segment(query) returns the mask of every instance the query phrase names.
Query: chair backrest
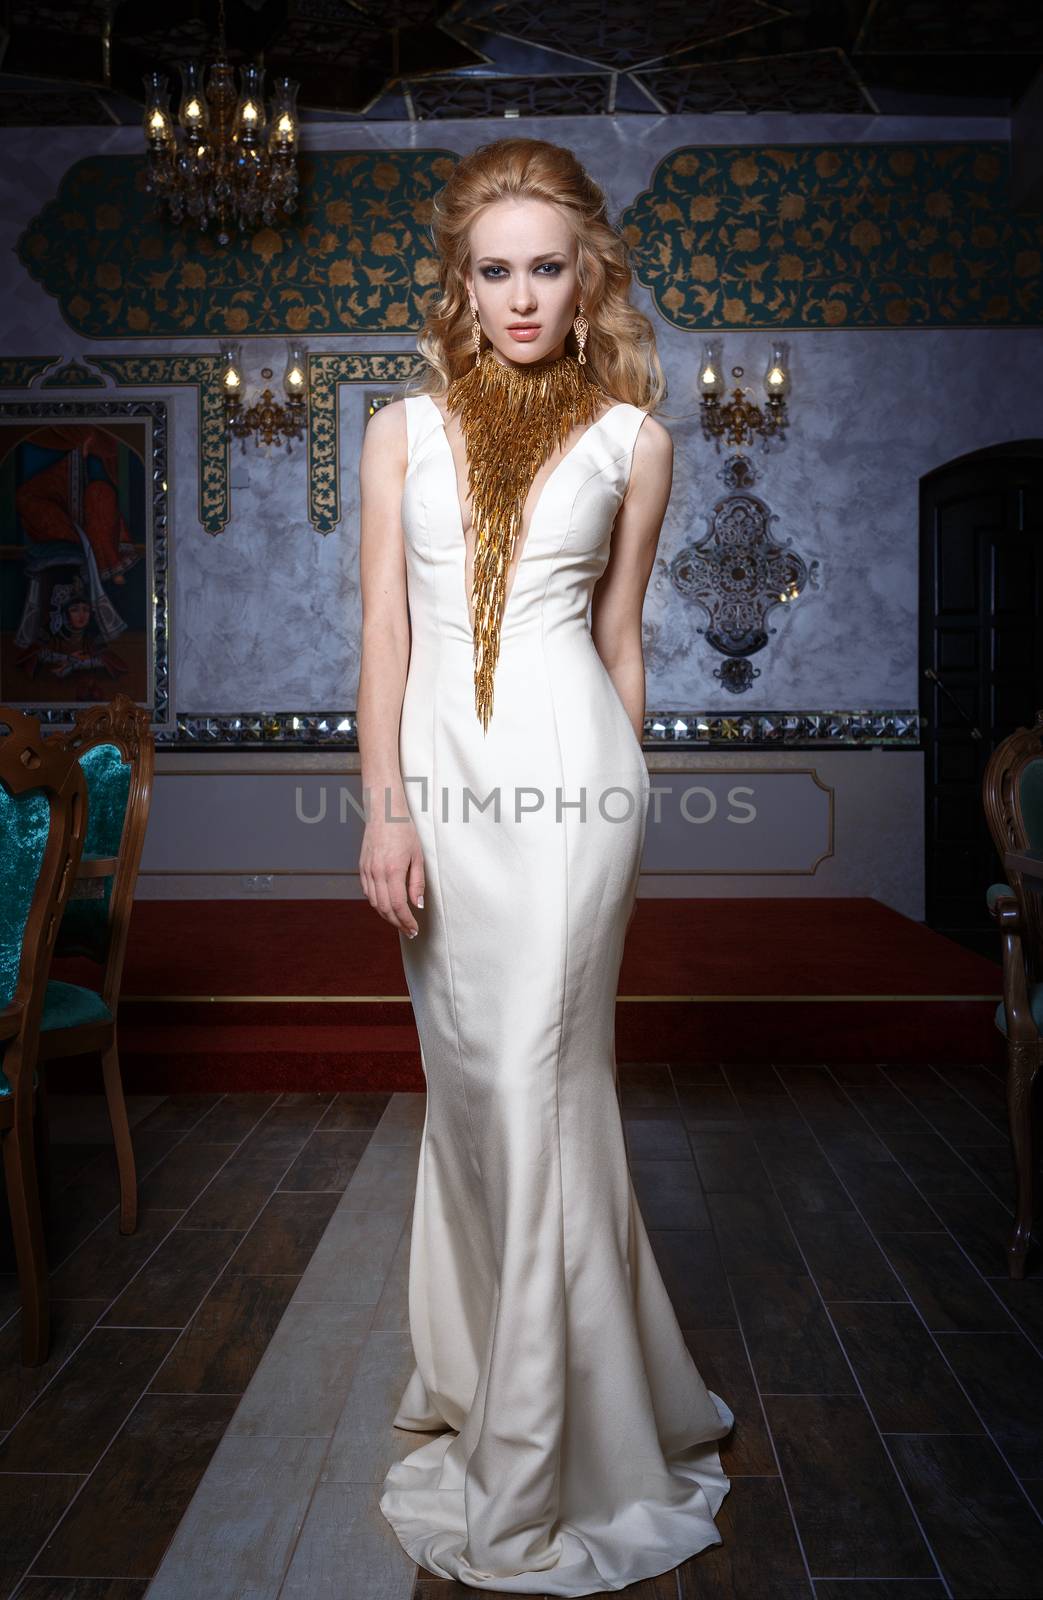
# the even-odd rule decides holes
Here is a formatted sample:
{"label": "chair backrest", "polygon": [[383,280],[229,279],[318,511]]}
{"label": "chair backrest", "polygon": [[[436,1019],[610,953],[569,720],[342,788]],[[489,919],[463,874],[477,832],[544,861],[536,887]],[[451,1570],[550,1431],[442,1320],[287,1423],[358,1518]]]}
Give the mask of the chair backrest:
{"label": "chair backrest", "polygon": [[88,787],[87,831],[81,866],[81,876],[65,906],[58,946],[58,954],[86,954],[104,965],[101,996],[116,1015],[131,912],[151,803],[154,770],[155,744],[148,711],[120,693],[108,703],[79,712],[72,729],[51,738],[79,761]]}
{"label": "chair backrest", "polygon": [[[1001,861],[1008,851],[1043,851],[1043,710],[1039,710],[1033,728],[1019,728],[998,744],[990,756],[983,777],[983,804],[993,842]],[[1025,934],[1023,944],[1030,982],[1041,980],[1043,964],[1043,897],[1023,887],[1022,874],[1009,868],[1005,874],[1018,900]]]}
{"label": "chair backrest", "polygon": [[87,817],[86,782],[77,759],[43,736],[38,721],[15,708],[0,706],[0,1012],[13,1004],[23,1006],[24,1014],[19,1032],[3,1051],[4,1090],[15,1087],[22,1063],[34,1058],[48,973],[63,906],[72,885],[84,843]]}

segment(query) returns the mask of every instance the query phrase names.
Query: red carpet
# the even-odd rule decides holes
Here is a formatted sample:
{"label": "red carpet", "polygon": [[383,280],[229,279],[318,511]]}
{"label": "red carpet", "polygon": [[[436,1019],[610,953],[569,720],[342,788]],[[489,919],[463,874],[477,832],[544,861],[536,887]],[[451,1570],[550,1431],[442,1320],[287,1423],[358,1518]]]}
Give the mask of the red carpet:
{"label": "red carpet", "polygon": [[[617,1002],[617,1057],[627,1061],[851,1061],[1003,1063],[1003,1042],[991,1020],[1001,992],[1000,967],[870,899],[640,900],[630,928]],[[236,901],[138,901],[134,908],[120,1011],[120,1041],[125,1080],[135,1090],[423,1088],[416,1034],[401,966],[398,934],[362,900],[258,902]],[[54,976],[97,985],[97,969],[85,961],[56,961]],[[83,1062],[54,1063],[52,1082],[63,1089],[94,1075]]]}

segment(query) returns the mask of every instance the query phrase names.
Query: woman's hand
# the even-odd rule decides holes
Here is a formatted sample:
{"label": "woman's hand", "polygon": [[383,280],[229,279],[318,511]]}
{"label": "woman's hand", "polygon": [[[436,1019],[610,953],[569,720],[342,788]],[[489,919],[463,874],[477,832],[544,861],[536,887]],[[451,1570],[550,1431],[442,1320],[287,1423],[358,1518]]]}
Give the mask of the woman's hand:
{"label": "woman's hand", "polygon": [[408,901],[422,908],[425,880],[422,851],[415,825],[411,822],[392,822],[377,818],[366,823],[360,855],[360,881],[367,899],[383,918],[409,937],[415,937],[419,930]]}

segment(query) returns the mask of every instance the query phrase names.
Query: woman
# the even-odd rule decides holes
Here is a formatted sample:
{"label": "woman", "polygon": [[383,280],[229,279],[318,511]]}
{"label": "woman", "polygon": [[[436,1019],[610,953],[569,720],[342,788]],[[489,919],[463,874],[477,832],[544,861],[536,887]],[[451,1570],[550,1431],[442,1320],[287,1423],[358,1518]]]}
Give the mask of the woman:
{"label": "woman", "polygon": [[614,1003],[625,932],[636,894],[650,780],[640,747],[645,702],[640,613],[671,485],[671,438],[649,414],[665,389],[649,321],[631,306],[623,243],[607,223],[603,196],[569,151],[541,141],[507,138],[461,160],[434,206],[441,291],[418,345],[430,368],[419,392],[378,411],[369,424],[361,461],[363,640],[358,719],[367,815],[359,873],[367,899],[397,930],[422,1048],[428,1096],[411,1233],[409,1312],[416,1363],[393,1425],[437,1435],[389,1469],[379,1506],[409,1554],[428,1571],[497,1592],[590,1595],[668,1570],[719,1537],[712,1520],[728,1488],[714,1443],[732,1426],[731,1410],[707,1391],[685,1346],[632,1191],[615,1083]]}

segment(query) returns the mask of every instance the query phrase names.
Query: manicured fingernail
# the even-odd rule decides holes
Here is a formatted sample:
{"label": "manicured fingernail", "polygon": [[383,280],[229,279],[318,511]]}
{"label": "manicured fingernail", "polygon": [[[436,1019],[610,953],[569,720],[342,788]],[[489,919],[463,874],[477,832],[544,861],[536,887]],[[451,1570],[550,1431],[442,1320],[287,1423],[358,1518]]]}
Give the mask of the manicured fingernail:
{"label": "manicured fingernail", "polygon": [[424,897],[422,893],[418,898],[416,902],[418,908],[424,908]]}

